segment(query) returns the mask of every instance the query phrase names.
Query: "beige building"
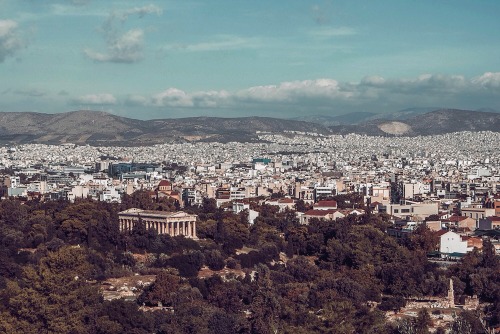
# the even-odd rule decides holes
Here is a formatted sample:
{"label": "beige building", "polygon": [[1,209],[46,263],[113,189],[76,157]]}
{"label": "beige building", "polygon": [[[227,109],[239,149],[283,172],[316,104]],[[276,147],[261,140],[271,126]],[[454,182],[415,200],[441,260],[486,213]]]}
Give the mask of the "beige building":
{"label": "beige building", "polygon": [[134,226],[138,221],[142,221],[148,229],[154,228],[159,234],[167,234],[171,236],[178,236],[182,235],[188,238],[197,239],[196,230],[196,225],[197,215],[190,214],[180,211],[176,212],[154,211],[132,208],[119,213],[119,226],[121,232],[131,231]]}
{"label": "beige building", "polygon": [[493,208],[484,208],[480,205],[472,205],[471,207],[463,208],[461,209],[462,215],[476,220],[483,219],[487,217],[494,216],[495,214],[495,209]]}
{"label": "beige building", "polygon": [[299,220],[300,224],[309,224],[310,220],[314,218],[316,218],[322,220],[335,220],[339,218],[344,218],[345,216],[343,213],[338,210],[322,210],[312,209],[299,216]]}
{"label": "beige building", "polygon": [[437,202],[426,203],[406,201],[405,204],[391,204],[387,206],[387,213],[394,216],[402,218],[412,217],[416,217],[418,216],[421,220],[431,215],[437,215],[439,207]]}
{"label": "beige building", "polygon": [[371,198],[371,202],[379,202],[385,204],[389,204],[391,199],[391,190],[390,185],[373,185],[370,196]]}

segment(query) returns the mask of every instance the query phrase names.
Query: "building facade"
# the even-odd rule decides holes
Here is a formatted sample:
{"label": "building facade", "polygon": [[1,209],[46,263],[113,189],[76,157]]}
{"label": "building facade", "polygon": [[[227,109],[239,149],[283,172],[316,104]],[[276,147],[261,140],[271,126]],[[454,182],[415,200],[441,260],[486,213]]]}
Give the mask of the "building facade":
{"label": "building facade", "polygon": [[175,212],[154,211],[132,208],[119,213],[119,224],[121,233],[131,231],[136,224],[140,221],[144,223],[147,229],[155,229],[160,234],[167,234],[171,236],[179,236],[181,235],[190,238],[197,239],[196,230],[196,225],[197,215],[189,214],[181,211]]}

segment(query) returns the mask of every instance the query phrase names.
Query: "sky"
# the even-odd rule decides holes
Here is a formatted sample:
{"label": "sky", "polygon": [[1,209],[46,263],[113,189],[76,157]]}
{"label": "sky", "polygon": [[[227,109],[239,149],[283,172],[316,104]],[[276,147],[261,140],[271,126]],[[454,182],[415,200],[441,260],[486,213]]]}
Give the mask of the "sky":
{"label": "sky", "polygon": [[181,0],[175,1],[105,0],[0,0],[0,111],[25,111],[55,113],[84,109],[105,111],[122,116],[140,119],[174,118],[198,116],[238,117],[247,116],[264,116],[288,118],[311,115],[338,115],[359,112],[387,113],[407,108],[439,107],[476,110],[482,108],[500,109],[500,0],[440,0],[273,0]]}

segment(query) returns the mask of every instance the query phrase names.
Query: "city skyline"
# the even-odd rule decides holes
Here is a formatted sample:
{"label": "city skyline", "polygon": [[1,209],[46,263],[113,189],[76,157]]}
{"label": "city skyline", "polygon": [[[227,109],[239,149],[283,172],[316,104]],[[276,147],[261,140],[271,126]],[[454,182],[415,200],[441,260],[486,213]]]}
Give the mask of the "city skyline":
{"label": "city skyline", "polygon": [[103,2],[83,0],[61,1],[0,0],[0,76],[0,111],[30,111],[56,113],[80,109],[104,110],[118,115],[143,119],[200,116],[223,116],[232,117],[258,115],[274,117],[291,117],[303,115],[336,115],[354,112],[392,112],[409,107],[440,107],[466,109],[492,108],[500,111],[499,37],[495,33],[500,27],[495,15],[500,8],[496,1],[485,1],[478,5],[466,1],[414,2],[386,1],[374,3],[367,1],[289,1],[285,3],[213,1],[117,1]]}

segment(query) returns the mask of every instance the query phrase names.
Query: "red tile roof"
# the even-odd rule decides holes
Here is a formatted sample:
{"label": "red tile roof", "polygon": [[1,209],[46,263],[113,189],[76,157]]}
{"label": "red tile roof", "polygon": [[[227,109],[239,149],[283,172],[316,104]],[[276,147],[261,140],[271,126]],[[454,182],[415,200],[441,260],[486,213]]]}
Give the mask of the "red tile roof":
{"label": "red tile roof", "polygon": [[167,180],[161,180],[158,186],[160,187],[161,186],[170,187],[171,185],[171,183]]}
{"label": "red tile roof", "polygon": [[279,199],[278,202],[281,203],[294,203],[294,200],[293,200],[289,198],[282,198],[284,199]]}
{"label": "red tile roof", "polygon": [[326,201],[320,201],[316,204],[313,206],[322,207],[337,207],[337,202],[333,200],[328,201],[324,200]]}
{"label": "red tile roof", "polygon": [[441,236],[450,231],[446,230],[442,229],[442,230],[436,232],[436,233],[437,236]]}
{"label": "red tile roof", "polygon": [[468,218],[467,216],[461,216],[454,215],[450,216],[447,220],[447,221],[454,222],[458,222],[464,220]]}

